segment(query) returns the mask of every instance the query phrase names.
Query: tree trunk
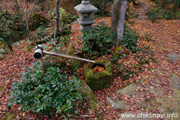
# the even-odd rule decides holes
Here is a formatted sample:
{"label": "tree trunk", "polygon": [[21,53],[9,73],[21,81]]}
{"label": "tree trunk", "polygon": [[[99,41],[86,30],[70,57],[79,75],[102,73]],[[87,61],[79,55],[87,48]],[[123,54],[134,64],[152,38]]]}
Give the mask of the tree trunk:
{"label": "tree trunk", "polygon": [[117,34],[117,39],[119,40],[123,40],[124,29],[125,15],[127,6],[128,0],[115,0],[113,4],[112,14],[111,19],[112,31],[116,32]]}
{"label": "tree trunk", "polygon": [[59,8],[60,0],[56,0],[56,16],[55,20],[56,18],[55,25],[55,31],[54,38],[56,38],[58,34],[59,30]]}
{"label": "tree trunk", "polygon": [[26,28],[26,33],[28,38],[30,39],[29,25],[28,17],[27,14],[28,10],[26,9],[28,9],[27,0],[24,0],[25,8],[25,14]]}

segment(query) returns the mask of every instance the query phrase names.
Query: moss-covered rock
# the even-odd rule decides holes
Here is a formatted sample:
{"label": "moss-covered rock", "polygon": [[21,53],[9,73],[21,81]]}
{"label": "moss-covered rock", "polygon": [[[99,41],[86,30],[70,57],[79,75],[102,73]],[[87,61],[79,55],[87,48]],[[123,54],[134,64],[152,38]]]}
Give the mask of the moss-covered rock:
{"label": "moss-covered rock", "polygon": [[95,110],[97,106],[98,107],[100,106],[97,104],[96,97],[95,97],[93,92],[89,86],[83,81],[81,82],[81,86],[77,89],[79,93],[80,92],[83,96],[88,98],[91,105],[91,108]]}
{"label": "moss-covered rock", "polygon": [[92,70],[93,66],[91,63],[88,64],[85,69],[85,78],[86,82],[90,87],[93,90],[97,90],[107,88],[111,85],[112,81],[112,76],[113,74],[112,69],[111,62],[108,61],[98,60],[94,62],[96,63],[95,64],[103,65],[105,68],[105,70],[101,72],[94,72],[96,71]]}
{"label": "moss-covered rock", "polygon": [[125,94],[131,96],[131,95],[135,95],[136,94],[135,91],[137,87],[138,86],[134,83],[133,83],[129,85],[124,88],[121,89],[116,91],[115,93],[118,94]]}

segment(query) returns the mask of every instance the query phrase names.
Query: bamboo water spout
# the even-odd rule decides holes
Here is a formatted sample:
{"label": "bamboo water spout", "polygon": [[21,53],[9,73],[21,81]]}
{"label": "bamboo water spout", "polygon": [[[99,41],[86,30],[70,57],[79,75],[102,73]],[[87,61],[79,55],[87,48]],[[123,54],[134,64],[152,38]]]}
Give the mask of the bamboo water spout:
{"label": "bamboo water spout", "polygon": [[79,60],[92,63],[95,63],[95,61],[82,58],[78,57],[71,56],[69,55],[56,53],[52,52],[44,51],[41,45],[40,45],[36,46],[36,48],[34,54],[34,58],[39,59],[40,59],[45,55],[50,55],[62,57],[72,59]]}

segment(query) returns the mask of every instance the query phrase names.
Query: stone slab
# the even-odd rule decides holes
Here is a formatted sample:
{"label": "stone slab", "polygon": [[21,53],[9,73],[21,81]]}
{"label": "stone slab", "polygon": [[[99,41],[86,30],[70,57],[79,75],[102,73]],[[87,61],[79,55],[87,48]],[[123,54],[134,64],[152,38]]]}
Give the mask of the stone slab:
{"label": "stone slab", "polygon": [[133,83],[129,85],[124,88],[121,89],[116,91],[115,93],[118,94],[123,94],[130,95],[134,95],[135,93],[135,89],[136,91],[137,85],[134,83]]}
{"label": "stone slab", "polygon": [[180,52],[179,54],[173,53],[168,53],[167,56],[169,57],[169,61],[174,62],[176,62],[180,60]]}
{"label": "stone slab", "polygon": [[173,87],[179,89],[180,91],[180,76],[176,75],[175,75],[171,76],[171,78],[169,80],[169,81]]}

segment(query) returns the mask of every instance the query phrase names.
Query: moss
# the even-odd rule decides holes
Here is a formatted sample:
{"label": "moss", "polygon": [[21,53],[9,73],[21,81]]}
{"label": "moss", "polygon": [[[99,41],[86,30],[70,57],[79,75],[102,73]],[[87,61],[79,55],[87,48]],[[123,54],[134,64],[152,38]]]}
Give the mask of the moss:
{"label": "moss", "polygon": [[75,73],[76,74],[77,69],[81,67],[82,66],[82,62],[77,60],[71,60],[71,64],[72,64],[71,68],[74,74]]}
{"label": "moss", "polygon": [[7,119],[5,120],[14,120],[15,116],[15,114],[10,114],[9,112],[7,113],[6,114]]}
{"label": "moss", "polygon": [[5,56],[4,54],[0,54],[0,60],[1,60],[6,57]]}
{"label": "moss", "polygon": [[118,57],[119,56],[118,52],[121,50],[123,50],[123,48],[121,47],[117,47],[119,48],[116,48],[113,54],[113,57]]}
{"label": "moss", "polygon": [[113,75],[112,71],[111,62],[107,61],[99,60],[94,62],[97,64],[100,64],[104,66],[105,68],[105,70],[101,72],[96,72],[92,70],[92,66],[93,67],[91,63],[88,64],[85,69],[85,78],[86,82],[90,87],[93,90],[97,90],[107,88],[111,85],[112,81],[112,73]]}
{"label": "moss", "polygon": [[[166,113],[176,113],[180,114],[180,108],[179,104],[180,100],[180,90],[178,89],[173,88],[174,92],[175,90],[175,95],[171,97],[173,98],[166,96],[162,97],[164,98],[159,98],[160,102],[161,102],[161,106],[160,106],[164,111]],[[168,103],[171,99],[172,101],[170,104],[170,105],[167,105],[167,101]],[[172,105],[176,107],[169,107],[171,106],[172,106]]]}
{"label": "moss", "polygon": [[0,91],[4,91],[5,89],[5,87],[0,87]]}
{"label": "moss", "polygon": [[161,70],[160,70],[156,68],[154,69],[157,74],[161,75],[162,74]]}
{"label": "moss", "polygon": [[96,101],[96,96],[95,98],[94,94],[89,86],[83,81],[82,80],[80,88],[76,89],[85,97],[88,97],[89,101],[91,105],[91,108],[95,110],[96,110],[96,107],[100,107],[99,106]]}
{"label": "moss", "polygon": [[[176,114],[180,115],[180,105],[179,107],[180,99],[180,90],[175,88],[173,88],[173,90],[175,93],[173,96],[169,96],[165,95],[162,97],[157,97],[159,103],[160,101],[161,105],[157,107],[160,108],[163,112],[163,114],[178,113]],[[148,105],[147,109],[151,110],[152,108],[153,110],[154,106]],[[157,101],[153,100],[149,103],[153,104],[151,103],[157,103],[155,102]]]}
{"label": "moss", "polygon": [[31,51],[32,47],[32,45],[28,44],[24,47],[24,50],[26,53],[30,51]]}
{"label": "moss", "polygon": [[[76,70],[80,67],[82,66],[82,65],[81,61],[77,60],[70,59],[72,60],[70,62],[72,66],[71,65],[71,70],[74,71],[72,72],[76,74]],[[66,52],[66,54],[73,56],[76,56],[72,53],[74,53],[74,48],[72,43],[70,42],[68,46],[68,48]]]}
{"label": "moss", "polygon": [[137,68],[137,64],[130,64],[135,68]]}
{"label": "moss", "polygon": [[73,55],[74,49],[73,44],[70,42],[68,46],[68,48],[66,52],[66,54],[71,55]]}

